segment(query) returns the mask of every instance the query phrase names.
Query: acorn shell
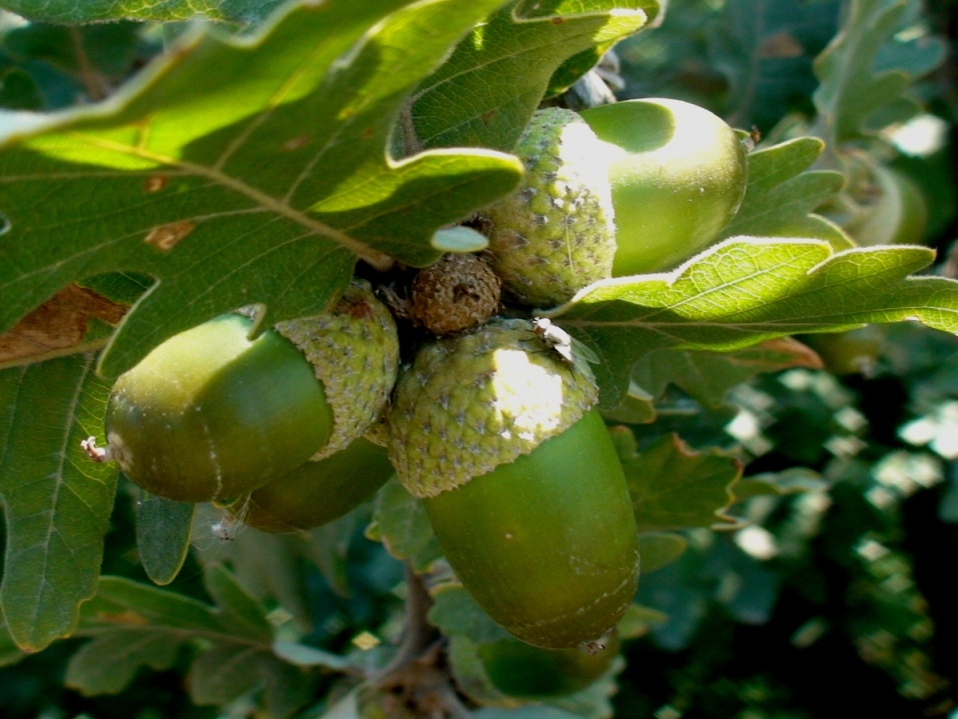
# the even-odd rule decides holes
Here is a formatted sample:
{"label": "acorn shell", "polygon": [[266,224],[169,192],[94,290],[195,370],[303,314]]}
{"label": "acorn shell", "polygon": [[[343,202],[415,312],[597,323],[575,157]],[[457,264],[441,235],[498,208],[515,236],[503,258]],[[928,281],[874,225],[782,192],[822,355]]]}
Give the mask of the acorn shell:
{"label": "acorn shell", "polygon": [[196,502],[237,497],[292,471],[324,445],[332,434],[333,415],[321,383],[299,350],[276,332],[266,331],[254,340],[248,339],[254,322],[246,317],[230,313],[168,339],[116,381],[108,401],[105,423],[110,454],[128,478],[153,494],[175,500]]}

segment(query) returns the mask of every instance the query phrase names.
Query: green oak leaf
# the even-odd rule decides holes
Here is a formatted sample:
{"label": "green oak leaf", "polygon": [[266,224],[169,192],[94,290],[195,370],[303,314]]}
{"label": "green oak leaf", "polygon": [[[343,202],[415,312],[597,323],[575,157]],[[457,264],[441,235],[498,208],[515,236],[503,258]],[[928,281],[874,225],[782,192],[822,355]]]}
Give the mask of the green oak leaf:
{"label": "green oak leaf", "polygon": [[220,564],[210,564],[204,570],[204,584],[217,605],[212,606],[175,592],[145,585],[120,577],[101,577],[97,595],[82,607],[82,621],[77,635],[93,638],[72,657],[67,670],[67,684],[87,694],[115,693],[125,688],[140,667],[166,668],[172,664],[182,646],[201,642],[205,650],[193,661],[188,682],[191,696],[197,704],[224,704],[258,684],[264,687],[263,700],[267,710],[276,716],[285,716],[309,699],[312,683],[310,675],[274,651],[274,631],[263,608],[240,586],[235,577]]}
{"label": "green oak leaf", "polygon": [[834,253],[828,242],[800,239],[776,239],[737,237],[715,245],[669,273],[619,278],[597,282],[582,290],[569,303],[542,314],[557,319],[561,326],[593,349],[601,361],[593,365],[603,406],[615,407],[627,389],[633,364],[648,352],[662,348],[731,351],[789,334],[840,331],[866,324],[916,320],[933,328],[958,334],[958,281],[939,277],[908,277],[932,262],[935,253],[926,247],[898,246],[855,248]]}
{"label": "green oak leaf", "polygon": [[285,0],[154,0],[148,3],[141,0],[1,0],[0,7],[10,10],[30,20],[71,25],[96,22],[111,22],[123,19],[160,22],[180,21],[200,16],[208,20],[232,23],[247,23],[264,18],[268,13],[282,4]]}
{"label": "green oak leaf", "polygon": [[102,417],[109,387],[95,375],[93,355],[78,355],[0,371],[0,491],[5,516],[6,538],[3,582],[0,588],[0,604],[9,632],[19,646],[36,652],[55,639],[72,633],[78,622],[78,605],[94,594],[103,553],[103,543],[114,501],[117,474],[114,467],[89,461],[79,443],[91,435],[102,435]]}
{"label": "green oak leaf", "polygon": [[662,532],[645,532],[639,535],[639,543],[641,562],[641,572],[646,575],[670,564],[677,559],[684,553],[688,546],[687,540],[679,534]]}
{"label": "green oak leaf", "polygon": [[442,0],[405,6],[401,0],[356,3],[334,0],[290,8],[252,37],[234,38],[204,27],[191,32],[122,91],[104,104],[52,116],[0,115],[0,209],[9,227],[0,239],[0,332],[70,281],[119,270],[144,274],[158,280],[125,317],[97,369],[109,377],[125,370],[167,337],[234,308],[254,304],[265,306],[260,323],[320,313],[347,283],[358,258],[383,268],[394,258],[411,265],[425,265],[440,254],[429,243],[435,231],[514,188],[523,171],[517,158],[486,149],[431,150],[400,161],[387,156],[388,139],[406,96],[440,63],[460,36],[500,4],[502,0]]}
{"label": "green oak leaf", "polygon": [[776,473],[765,473],[744,477],[737,482],[734,488],[735,502],[741,502],[756,496],[768,495],[779,496],[826,490],[829,485],[818,473],[803,467],[795,467]]}
{"label": "green oak leaf", "polygon": [[415,569],[421,572],[426,571],[433,561],[442,555],[422,503],[402,487],[394,478],[381,488],[375,498],[374,504],[373,521],[366,532],[367,537],[381,542],[392,556],[401,560],[412,560]]}
{"label": "green oak leaf", "polygon": [[160,585],[169,584],[177,576],[185,561],[190,545],[192,527],[196,505],[192,503],[173,501],[139,490],[135,505],[137,551],[141,564],[151,580]]}
{"label": "green oak leaf", "polygon": [[661,396],[669,383],[676,385],[704,406],[714,408],[721,406],[729,390],[759,374],[797,367],[822,369],[821,359],[809,348],[792,338],[780,338],[731,352],[709,352],[668,349],[655,350],[641,357],[634,367],[632,377],[633,381],[654,396]]}
{"label": "green oak leaf", "polygon": [[720,233],[718,240],[740,235],[772,237],[803,237],[826,240],[837,250],[846,249],[855,245],[837,225],[812,211],[836,195],[845,182],[842,173],[829,170],[808,170],[821,154],[825,146],[821,139],[810,137],[799,137],[770,147],[757,150],[748,155],[748,183],[745,198],[735,217]]}
{"label": "green oak leaf", "polygon": [[717,450],[697,452],[688,447],[674,434],[664,436],[638,453],[635,437],[627,427],[619,426],[610,429],[629,486],[639,531],[650,532],[734,524],[735,520],[726,515],[725,510],[734,502],[733,487],[743,471],[741,462]]}
{"label": "green oak leaf", "polygon": [[919,110],[917,100],[905,94],[916,72],[925,73],[944,58],[944,46],[936,38],[924,38],[933,57],[926,57],[922,63],[915,64],[913,54],[908,53],[901,63],[894,62],[895,53],[885,51],[879,63],[879,54],[886,43],[893,42],[892,36],[900,30],[903,19],[915,2],[911,0],[851,0],[841,31],[817,59],[814,66],[820,85],[812,97],[819,114],[816,123],[830,146],[863,137],[886,125],[907,119]]}
{"label": "green oak leaf", "polygon": [[489,617],[461,585],[450,583],[439,585],[431,590],[433,604],[428,613],[429,622],[440,629],[447,637],[463,636],[476,643],[489,643],[511,636]]}
{"label": "green oak leaf", "polygon": [[[517,0],[490,17],[488,22],[478,25],[460,43],[450,58],[424,82],[413,97],[412,115],[418,138],[424,147],[475,146],[511,150],[548,89],[553,75],[566,61],[582,52],[591,53],[639,30],[661,10],[659,0]],[[577,74],[589,69],[592,65],[580,67],[564,76],[561,84],[571,84]]]}

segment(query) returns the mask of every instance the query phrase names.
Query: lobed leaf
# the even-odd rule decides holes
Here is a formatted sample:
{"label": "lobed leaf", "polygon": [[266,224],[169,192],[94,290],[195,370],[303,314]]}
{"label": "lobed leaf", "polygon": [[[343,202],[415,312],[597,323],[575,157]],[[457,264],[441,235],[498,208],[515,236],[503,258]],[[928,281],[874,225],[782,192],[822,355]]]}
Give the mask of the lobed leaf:
{"label": "lobed leaf", "polygon": [[398,162],[387,155],[387,142],[405,97],[441,62],[461,35],[501,4],[501,0],[441,0],[406,5],[402,0],[334,1],[288,8],[253,37],[232,38],[206,28],[194,29],[122,91],[104,104],[50,116],[0,115],[0,208],[8,225],[0,240],[0,332],[70,282],[118,270],[148,275],[156,281],[125,318],[100,362],[100,372],[113,376],[129,367],[165,338],[238,306],[263,305],[262,323],[320,313],[348,281],[358,257],[384,268],[392,256],[410,265],[427,264],[440,254],[429,244],[435,231],[512,189],[523,172],[516,158],[485,149],[433,150]]}
{"label": "lobed leaf", "polygon": [[931,262],[935,254],[928,248],[901,246],[855,248],[835,253],[827,242],[799,239],[782,239],[732,238],[706,250],[670,273],[603,280],[583,289],[571,302],[543,314],[560,320],[561,326],[597,351],[602,363],[594,366],[603,406],[614,407],[627,389],[633,364],[648,352],[662,348],[731,351],[790,334],[838,331],[865,324],[916,320],[935,329],[958,333],[958,282],[942,277],[908,277]]}
{"label": "lobed leaf", "polygon": [[795,367],[822,369],[821,359],[809,348],[790,337],[763,342],[758,345],[730,352],[722,353],[668,349],[656,350],[644,355],[634,366],[632,380],[654,396],[661,396],[670,382],[707,407],[714,408],[722,404],[728,391],[760,373],[777,371]]}
{"label": "lobed leaf", "polygon": [[881,50],[901,28],[901,23],[910,7],[916,4],[911,0],[852,0],[841,30],[815,62],[815,71],[821,84],[812,97],[819,114],[817,121],[824,131],[823,135],[832,146],[862,137],[883,126],[906,119],[918,111],[918,102],[905,94],[915,74],[927,72],[944,58],[944,47],[938,39],[925,37],[921,40],[929,49],[922,62],[914,63],[914,53],[906,53],[907,60],[900,63],[892,61],[896,54],[885,50],[880,64],[878,60]]}
{"label": "lobed leaf", "polygon": [[805,237],[829,241],[836,250],[846,249],[855,245],[839,227],[812,212],[835,195],[843,186],[844,178],[841,173],[829,170],[808,170],[821,154],[825,146],[819,138],[799,137],[770,147],[757,150],[748,155],[748,183],[745,198],[736,215],[718,236],[718,240],[743,235],[769,237]]}
{"label": "lobed leaf", "polygon": [[78,355],[0,371],[0,484],[6,527],[6,540],[3,581],[0,590],[0,605],[12,638],[24,649],[38,651],[57,638],[70,635],[77,626],[79,604],[94,594],[115,494],[116,469],[89,461],[79,444],[90,435],[102,435],[102,418],[108,387],[95,376],[93,355]]}
{"label": "lobed leaf", "polygon": [[[546,3],[517,0],[492,15],[487,22],[477,25],[459,44],[451,57],[426,79],[413,98],[412,114],[419,140],[425,148],[471,146],[511,150],[548,89],[550,80],[563,63],[581,53],[589,53],[599,60],[594,51],[640,30],[660,9],[660,0],[550,0]],[[592,65],[586,64],[563,78],[563,84],[569,84]]]}
{"label": "lobed leaf", "polygon": [[718,451],[700,452],[693,451],[674,434],[663,436],[639,453],[634,436],[628,428],[619,426],[610,430],[626,475],[639,532],[649,532],[735,524],[735,520],[725,514],[725,510],[732,504],[734,497],[732,489],[743,471],[741,462]]}

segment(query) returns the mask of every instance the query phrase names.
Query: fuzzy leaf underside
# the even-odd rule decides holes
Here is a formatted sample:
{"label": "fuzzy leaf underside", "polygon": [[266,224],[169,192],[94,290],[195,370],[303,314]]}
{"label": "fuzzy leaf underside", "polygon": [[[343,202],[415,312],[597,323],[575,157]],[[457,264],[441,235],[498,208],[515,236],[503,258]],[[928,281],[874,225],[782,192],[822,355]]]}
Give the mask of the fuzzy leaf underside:
{"label": "fuzzy leaf underside", "polygon": [[0,599],[9,632],[20,647],[38,651],[57,638],[69,635],[77,625],[79,604],[94,594],[116,488],[116,468],[91,462],[80,448],[81,439],[102,433],[102,419],[108,388],[94,373],[93,355],[79,355],[0,371],[0,487],[5,515],[6,541],[3,580]]}
{"label": "fuzzy leaf underside", "polygon": [[920,41],[927,46],[921,53],[924,60],[916,65],[913,52],[896,53],[888,48],[891,38],[901,27],[902,20],[915,4],[914,0],[852,0],[841,30],[815,62],[815,71],[821,84],[812,97],[830,144],[835,145],[870,134],[877,128],[906,119],[918,111],[918,102],[905,94],[914,76],[928,71],[944,58],[944,48],[938,39],[925,37]]}
{"label": "fuzzy leaf underside", "polygon": [[721,232],[718,240],[742,235],[766,237],[805,237],[830,241],[837,251],[854,245],[841,229],[813,211],[837,193],[845,183],[842,173],[828,170],[808,170],[824,150],[824,144],[819,138],[801,137],[750,153],[748,157],[748,184],[745,198],[735,217]]}
{"label": "fuzzy leaf underside", "polygon": [[252,38],[232,38],[198,27],[112,99],[100,105],[51,116],[0,115],[0,208],[9,226],[0,238],[0,332],[69,282],[115,271],[137,272],[158,280],[126,317],[101,360],[99,371],[112,377],[129,367],[165,338],[236,307],[257,303],[266,306],[263,323],[321,312],[348,281],[358,257],[381,264],[389,254],[413,266],[428,263],[439,254],[429,244],[434,231],[511,190],[521,175],[521,165],[511,156],[484,149],[436,150],[395,162],[385,152],[394,121],[407,94],[439,63],[462,34],[500,4],[502,0],[440,0],[403,7],[401,0],[355,3],[334,1],[289,9]]}
{"label": "fuzzy leaf underside", "polygon": [[413,115],[418,137],[425,147],[478,146],[508,151],[512,149],[547,90],[552,74],[567,60],[581,52],[604,46],[638,31],[659,11],[659,0],[553,0],[538,2],[512,2],[466,36],[446,63],[425,81],[414,97]]}
{"label": "fuzzy leaf underside", "polygon": [[562,327],[593,348],[602,362],[593,366],[600,388],[601,405],[614,408],[627,390],[633,364],[647,352],[662,348],[731,351],[790,334],[839,331],[867,324],[916,320],[932,328],[958,334],[958,281],[937,277],[908,277],[933,261],[934,251],[924,247],[892,246],[850,249],[835,253],[827,242],[817,240],[752,238],[737,237],[717,244],[670,273],[620,278],[598,282],[583,290],[571,302],[543,314],[558,320]]}
{"label": "fuzzy leaf underside", "polygon": [[639,532],[655,532],[721,525],[730,526],[736,521],[725,514],[725,510],[733,503],[732,489],[742,473],[742,463],[718,451],[697,452],[688,447],[674,434],[664,436],[638,453],[635,437],[628,428],[619,426],[610,430],[626,475]]}
{"label": "fuzzy leaf underside", "polygon": [[282,4],[283,0],[152,0],[148,2],[141,0],[2,0],[0,8],[8,9],[34,21],[68,24],[78,24],[96,22],[111,22],[124,19],[160,22],[182,21],[198,16],[214,21],[244,24],[264,18],[268,13]]}

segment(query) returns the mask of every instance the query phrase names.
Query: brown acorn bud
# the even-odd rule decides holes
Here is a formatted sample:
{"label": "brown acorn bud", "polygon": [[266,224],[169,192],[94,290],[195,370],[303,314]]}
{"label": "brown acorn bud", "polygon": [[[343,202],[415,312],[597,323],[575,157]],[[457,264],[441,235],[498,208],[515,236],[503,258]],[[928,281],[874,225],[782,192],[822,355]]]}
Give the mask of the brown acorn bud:
{"label": "brown acorn bud", "polygon": [[419,271],[411,286],[409,311],[412,319],[438,336],[461,332],[474,328],[484,323],[498,311],[502,283],[486,261],[475,254],[461,254],[447,253],[435,263]]}

